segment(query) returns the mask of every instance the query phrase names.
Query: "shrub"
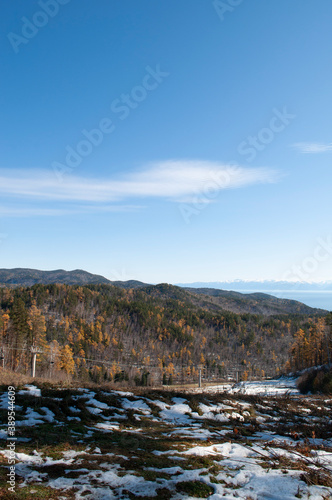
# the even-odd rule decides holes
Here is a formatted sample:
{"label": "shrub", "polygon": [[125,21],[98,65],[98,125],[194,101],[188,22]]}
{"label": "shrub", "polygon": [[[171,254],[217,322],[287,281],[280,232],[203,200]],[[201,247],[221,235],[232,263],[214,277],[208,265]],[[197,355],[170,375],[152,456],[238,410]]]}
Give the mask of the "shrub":
{"label": "shrub", "polygon": [[298,388],[303,395],[309,392],[316,393],[332,394],[332,369],[328,370],[329,369],[324,366],[320,368],[315,368],[303,374],[299,379],[297,383]]}
{"label": "shrub", "polygon": [[195,480],[193,481],[185,481],[177,483],[176,486],[177,491],[187,494],[194,497],[206,498],[214,493],[214,489],[210,486],[201,481]]}

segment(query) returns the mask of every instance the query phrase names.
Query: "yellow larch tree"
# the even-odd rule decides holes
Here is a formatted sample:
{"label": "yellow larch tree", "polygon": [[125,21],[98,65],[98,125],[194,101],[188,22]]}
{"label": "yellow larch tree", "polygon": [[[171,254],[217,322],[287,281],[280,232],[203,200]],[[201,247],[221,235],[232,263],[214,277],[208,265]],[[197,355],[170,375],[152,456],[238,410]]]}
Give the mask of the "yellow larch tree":
{"label": "yellow larch tree", "polygon": [[68,376],[69,375],[74,373],[75,365],[75,363],[73,357],[73,352],[69,345],[67,344],[61,349],[60,356],[60,368],[66,372]]}

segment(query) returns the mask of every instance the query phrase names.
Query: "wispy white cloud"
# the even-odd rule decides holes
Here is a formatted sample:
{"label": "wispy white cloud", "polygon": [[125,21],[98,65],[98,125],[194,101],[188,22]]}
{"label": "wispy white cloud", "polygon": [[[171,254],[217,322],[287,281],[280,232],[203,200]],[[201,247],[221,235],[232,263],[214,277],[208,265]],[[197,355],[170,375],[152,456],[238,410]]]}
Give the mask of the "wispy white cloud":
{"label": "wispy white cloud", "polygon": [[[151,164],[139,171],[129,174],[102,179],[71,176],[66,177],[63,182],[59,182],[55,175],[51,172],[32,170],[0,171],[0,195],[12,203],[10,207],[6,205],[0,208],[0,214],[15,215],[22,215],[24,211],[26,215],[65,215],[69,213],[81,213],[95,211],[109,211],[139,209],[138,205],[131,205],[132,201],[147,198],[161,198],[172,201],[179,201],[196,195],[209,188],[219,191],[226,189],[241,188],[256,184],[277,182],[281,176],[278,172],[267,168],[246,168],[205,161],[181,160],[172,160]],[[13,200],[29,201],[30,209],[12,206]],[[51,203],[51,207],[45,207],[45,203]],[[77,206],[82,203],[89,204],[85,206]],[[32,208],[31,201],[35,204]]]}
{"label": "wispy white cloud", "polygon": [[[32,217],[36,216],[49,217],[62,216],[78,214],[108,213],[125,212],[131,212],[138,211],[144,208],[144,207],[137,205],[114,205],[104,206],[100,205],[96,206],[95,205],[74,207],[60,208],[47,208],[47,207],[38,205],[34,208],[21,206],[22,207],[0,206],[0,217]],[[1,240],[1,233],[0,238]]]}
{"label": "wispy white cloud", "polygon": [[302,153],[321,153],[329,151],[332,151],[332,143],[324,144],[325,143],[305,142],[299,142],[301,143],[296,143],[291,146],[296,149]]}

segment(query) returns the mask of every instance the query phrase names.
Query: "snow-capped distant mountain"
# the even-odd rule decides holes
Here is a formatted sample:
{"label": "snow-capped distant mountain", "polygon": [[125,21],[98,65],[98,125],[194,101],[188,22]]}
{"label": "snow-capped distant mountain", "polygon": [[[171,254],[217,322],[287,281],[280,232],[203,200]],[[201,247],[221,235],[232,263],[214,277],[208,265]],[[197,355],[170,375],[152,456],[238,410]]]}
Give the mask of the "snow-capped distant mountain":
{"label": "snow-capped distant mountain", "polygon": [[302,282],[298,281],[296,282],[272,280],[254,281],[250,281],[237,279],[233,281],[213,282],[176,283],[177,286],[199,288],[210,288],[240,291],[257,291],[261,292],[266,291],[290,290],[299,291],[332,291],[332,281],[316,282]]}

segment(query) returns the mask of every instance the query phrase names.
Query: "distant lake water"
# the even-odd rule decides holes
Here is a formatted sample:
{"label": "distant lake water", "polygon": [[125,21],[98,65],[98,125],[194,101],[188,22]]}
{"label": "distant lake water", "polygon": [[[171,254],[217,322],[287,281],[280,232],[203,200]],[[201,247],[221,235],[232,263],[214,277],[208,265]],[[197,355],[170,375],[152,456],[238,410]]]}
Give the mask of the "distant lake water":
{"label": "distant lake water", "polygon": [[[332,291],[311,291],[283,290],[260,290],[261,293],[265,293],[281,298],[295,300],[303,303],[311,307],[325,309],[332,312]],[[251,291],[247,290],[240,293],[257,293],[257,290],[253,290]]]}

